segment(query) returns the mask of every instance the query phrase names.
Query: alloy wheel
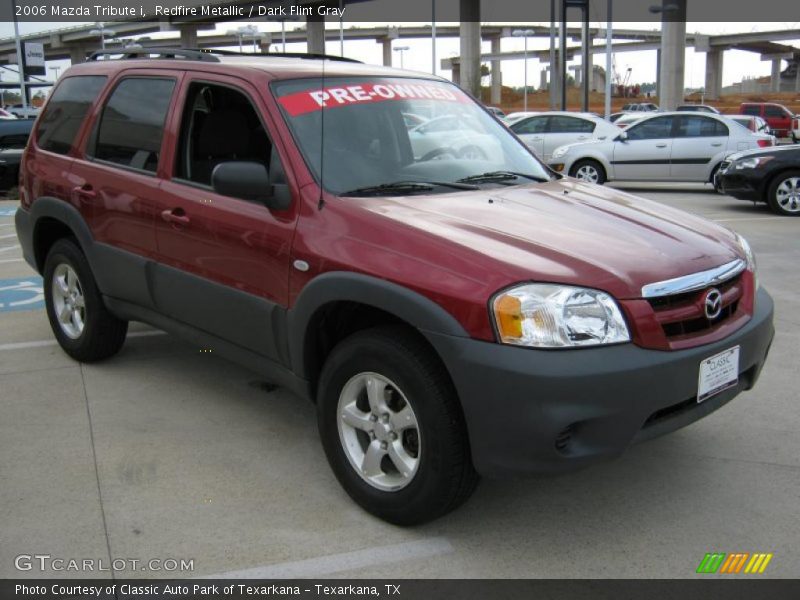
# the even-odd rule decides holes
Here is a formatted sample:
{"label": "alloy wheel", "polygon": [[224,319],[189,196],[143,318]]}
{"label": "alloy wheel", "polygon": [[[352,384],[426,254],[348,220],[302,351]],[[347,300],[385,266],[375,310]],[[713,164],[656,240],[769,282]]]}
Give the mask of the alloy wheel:
{"label": "alloy wheel", "polygon": [[414,410],[404,394],[396,384],[382,375],[372,372],[363,372],[352,377],[341,390],[337,409],[339,439],[350,464],[363,480],[376,489],[383,491],[397,491],[407,486],[413,479],[419,468],[421,453],[421,443],[419,426]]}
{"label": "alloy wheel", "polygon": [[61,331],[71,339],[78,339],[84,331],[86,319],[86,312],[84,292],[77,274],[71,266],[65,263],[61,263],[54,269],[52,279],[52,294],[53,306]]}
{"label": "alloy wheel", "polygon": [[775,193],[777,204],[785,211],[789,213],[795,213],[800,212],[800,177],[789,177],[781,182],[778,186]]}
{"label": "alloy wheel", "polygon": [[575,175],[577,179],[591,183],[597,183],[599,179],[599,174],[597,170],[594,166],[590,165],[584,165],[576,170]]}

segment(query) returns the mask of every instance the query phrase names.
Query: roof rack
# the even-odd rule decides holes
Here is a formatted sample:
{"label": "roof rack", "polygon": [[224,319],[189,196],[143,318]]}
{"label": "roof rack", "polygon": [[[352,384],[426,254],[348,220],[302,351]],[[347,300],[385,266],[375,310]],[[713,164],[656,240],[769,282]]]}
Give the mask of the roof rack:
{"label": "roof rack", "polygon": [[201,49],[181,49],[157,47],[149,47],[129,48],[111,49],[107,49],[94,52],[89,56],[88,61],[97,61],[104,57],[114,57],[119,56],[120,59],[154,58],[152,55],[157,55],[155,58],[163,59],[174,59],[195,60],[207,62],[220,62],[218,58],[209,52]]}
{"label": "roof rack", "polygon": [[219,56],[238,56],[252,58],[286,58],[327,60],[354,63],[361,63],[361,61],[345,57],[318,53],[301,53],[297,52],[271,53],[243,53],[234,51],[210,49],[185,48],[146,47],[134,48],[108,49],[94,52],[89,56],[88,61],[97,61],[104,57],[119,57],[118,60],[137,59],[148,58],[193,60],[207,62],[221,62]]}

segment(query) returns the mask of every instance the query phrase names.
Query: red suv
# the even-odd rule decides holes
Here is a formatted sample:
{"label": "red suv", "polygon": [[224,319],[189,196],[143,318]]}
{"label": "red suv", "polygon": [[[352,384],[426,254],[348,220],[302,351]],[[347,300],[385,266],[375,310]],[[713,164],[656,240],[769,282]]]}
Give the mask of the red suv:
{"label": "red suv", "polygon": [[388,521],[410,525],[440,516],[465,501],[482,475],[561,472],[620,455],[630,444],[682,427],[710,413],[755,384],[773,338],[773,300],[757,283],[754,256],[745,240],[724,227],[623,192],[580,182],[551,172],[513,134],[459,88],[442,79],[325,57],[260,56],[151,49],[71,67],[58,81],[24,155],[20,178],[21,206],[15,220],[26,259],[44,278],[48,318],[60,346],[78,361],[98,361],[119,352],[130,320],[147,322],[243,364],[317,404],[319,433],[334,473],[355,502]]}
{"label": "red suv", "polygon": [[740,104],[740,114],[760,117],[765,120],[776,137],[786,137],[793,136],[793,123],[794,115],[790,110],[781,104],[761,102],[752,102]]}

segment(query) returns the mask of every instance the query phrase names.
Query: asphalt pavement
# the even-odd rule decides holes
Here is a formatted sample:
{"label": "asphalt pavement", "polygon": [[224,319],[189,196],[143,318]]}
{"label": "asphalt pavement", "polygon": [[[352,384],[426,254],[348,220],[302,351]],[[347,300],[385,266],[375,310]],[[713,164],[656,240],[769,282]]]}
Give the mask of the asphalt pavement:
{"label": "asphalt pavement", "polygon": [[[565,476],[484,482],[464,507],[432,524],[406,529],[389,525],[361,511],[343,492],[329,469],[318,440],[313,406],[246,370],[143,325],[135,325],[121,354],[98,365],[78,365],[55,345],[43,308],[40,278],[22,261],[13,226],[14,203],[0,201],[0,577],[111,577],[108,571],[83,572],[57,569],[51,559],[94,560],[97,567],[117,560],[117,577],[192,577],[197,576],[318,577],[690,578],[707,552],[774,553],[765,574],[747,577],[796,577],[800,570],[800,415],[798,364],[800,353],[800,219],[776,217],[766,208],[713,193],[707,186],[617,185],[631,192],[713,219],[745,235],[757,253],[760,280],[776,300],[776,339],[757,387],[705,419],[673,434],[633,447],[620,459]],[[44,572],[22,556],[49,555]]]}

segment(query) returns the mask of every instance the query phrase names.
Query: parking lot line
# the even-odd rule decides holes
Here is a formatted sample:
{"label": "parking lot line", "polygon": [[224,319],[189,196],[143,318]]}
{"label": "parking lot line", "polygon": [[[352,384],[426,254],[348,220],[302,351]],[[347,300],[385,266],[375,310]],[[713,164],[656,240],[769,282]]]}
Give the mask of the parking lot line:
{"label": "parking lot line", "polygon": [[13,246],[1,247],[0,248],[0,252],[4,252],[16,249],[18,249],[21,247],[18,245],[11,245]]}
{"label": "parking lot line", "polygon": [[[45,347],[57,345],[57,341],[54,339],[49,340],[39,340],[35,341],[0,344],[0,351],[24,349],[30,348]],[[162,331],[155,330],[151,331],[132,332],[127,335],[128,338],[145,337],[159,335],[167,335]]]}
{"label": "parking lot line", "polygon": [[0,264],[18,262],[24,262],[24,258],[13,258],[11,259],[6,259],[0,260]]}
{"label": "parking lot line", "polygon": [[450,542],[443,538],[431,538],[421,540],[371,548],[295,561],[263,566],[199,577],[201,579],[266,579],[318,577],[345,571],[352,571],[366,567],[382,565],[408,560],[415,560],[452,553],[454,550]]}
{"label": "parking lot line", "polygon": [[17,234],[15,233],[12,234],[0,235],[0,239],[15,238],[17,237]]}

